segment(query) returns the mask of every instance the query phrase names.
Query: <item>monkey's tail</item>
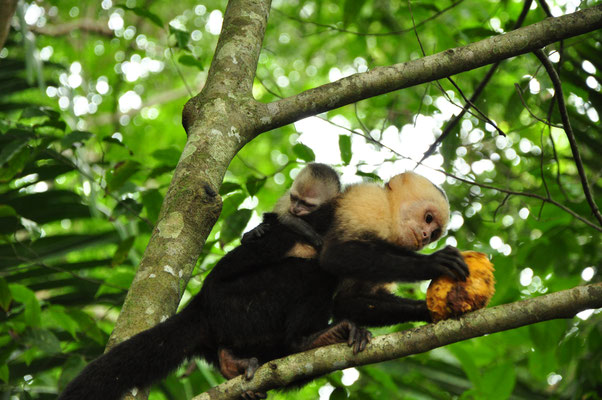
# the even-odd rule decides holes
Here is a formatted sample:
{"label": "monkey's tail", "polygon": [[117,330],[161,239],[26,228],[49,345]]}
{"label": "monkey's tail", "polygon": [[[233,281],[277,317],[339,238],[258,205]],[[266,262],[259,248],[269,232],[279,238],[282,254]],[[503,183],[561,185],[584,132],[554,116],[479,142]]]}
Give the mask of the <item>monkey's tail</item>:
{"label": "monkey's tail", "polygon": [[136,388],[142,389],[163,378],[176,368],[187,358],[199,355],[211,359],[216,356],[217,350],[213,351],[207,326],[202,309],[198,295],[184,310],[152,328],[142,332],[119,344],[89,364],[74,380],[70,382],[57,400],[118,400],[129,390]]}

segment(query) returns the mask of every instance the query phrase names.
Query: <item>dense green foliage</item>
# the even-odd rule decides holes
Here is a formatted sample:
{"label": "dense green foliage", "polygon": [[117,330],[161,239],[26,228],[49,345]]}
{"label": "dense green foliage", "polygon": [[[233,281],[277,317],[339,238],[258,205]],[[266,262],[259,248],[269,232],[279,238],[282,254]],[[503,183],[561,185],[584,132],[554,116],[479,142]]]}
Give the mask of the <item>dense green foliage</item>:
{"label": "dense green foliage", "polygon": [[[186,137],[180,121],[183,104],[202,87],[218,35],[225,0],[167,2],[130,0],[123,3],[50,0],[19,6],[7,44],[0,52],[0,333],[0,399],[19,398],[50,399],[90,360],[101,354],[151,232]],[[503,62],[476,103],[479,111],[464,117],[420,171],[429,174],[438,169],[480,184],[472,185],[447,176],[444,185],[453,207],[452,230],[437,245],[450,244],[490,254],[496,268],[497,290],[493,306],[600,280],[602,229],[588,206],[552,92],[552,83],[536,57],[529,54]],[[336,164],[346,181],[389,177],[416,162],[465,103],[456,87],[443,80],[367,100],[320,116],[334,124],[310,120],[263,134],[244,148],[231,164],[220,194],[224,197],[224,206],[184,295],[184,302],[200,289],[203,278],[223,253],[236,244],[243,230],[274,204],[300,166],[313,159]],[[288,96],[349,74],[422,57],[422,49],[429,55],[512,29],[524,5],[524,1],[403,1],[399,0],[293,1],[274,1],[254,87],[255,97],[262,102]],[[293,394],[275,394],[273,398],[322,398],[341,399],[444,399],[454,397],[485,399],[599,398],[602,391],[602,317],[599,311],[568,320],[558,320],[475,339],[397,361],[359,368],[359,380],[354,370],[323,377]],[[602,87],[602,31],[597,31],[545,49],[558,69],[584,166],[599,207],[602,203]],[[182,399],[201,392],[223,380],[213,368],[193,360],[153,389],[151,399]],[[452,77],[463,93],[470,97],[489,67]],[[574,1],[548,1],[553,15],[575,11]],[[532,3],[523,26],[547,17],[539,2]],[[426,285],[402,285],[400,293],[422,299]],[[552,204],[541,201],[546,197],[563,204],[598,228],[592,227]],[[486,123],[480,112],[496,124],[506,137]],[[590,0],[576,4],[584,8],[597,2]],[[537,194],[541,199],[506,192]]]}

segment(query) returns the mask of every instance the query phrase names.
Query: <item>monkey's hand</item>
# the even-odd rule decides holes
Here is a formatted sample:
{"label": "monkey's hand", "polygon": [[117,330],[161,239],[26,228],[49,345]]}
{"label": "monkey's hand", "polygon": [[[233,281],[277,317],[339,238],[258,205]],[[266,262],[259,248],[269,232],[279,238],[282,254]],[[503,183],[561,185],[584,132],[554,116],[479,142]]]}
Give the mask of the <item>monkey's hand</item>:
{"label": "monkey's hand", "polygon": [[444,248],[428,256],[429,267],[434,269],[435,274],[434,278],[442,275],[446,275],[456,280],[465,281],[469,274],[468,266],[466,264],[460,252],[455,248],[449,245]]}
{"label": "monkey's hand", "polygon": [[246,233],[242,236],[241,241],[242,244],[250,242],[259,239],[267,233],[271,227],[269,223],[264,222],[259,225],[250,231]]}

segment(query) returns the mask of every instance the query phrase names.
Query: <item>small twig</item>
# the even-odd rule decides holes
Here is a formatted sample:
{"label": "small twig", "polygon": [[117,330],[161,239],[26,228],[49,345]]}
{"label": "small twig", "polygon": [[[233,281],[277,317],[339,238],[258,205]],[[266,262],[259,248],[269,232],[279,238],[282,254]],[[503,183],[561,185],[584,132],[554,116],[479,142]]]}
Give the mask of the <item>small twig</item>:
{"label": "small twig", "polygon": [[544,146],[544,133],[545,127],[541,130],[540,139],[541,150],[540,159],[540,174],[546,193],[548,198],[552,198],[548,187],[546,177],[545,179],[544,166],[545,157]]}
{"label": "small twig", "polygon": [[192,90],[188,84],[179,66],[175,60],[175,55],[172,47],[169,47],[170,58],[171,62],[172,60],[173,66],[184,85],[185,86],[189,96],[193,98],[194,94]]}
{"label": "small twig", "polygon": [[451,77],[446,78],[456,89],[460,95],[464,100],[466,104],[465,108],[468,106],[474,109],[482,118],[486,122],[493,126],[498,132],[501,136],[506,136],[505,132],[504,132],[486,115],[469,99],[465,96],[463,92],[460,88]]}
{"label": "small twig", "polygon": [[538,121],[546,125],[560,129],[564,128],[563,127],[559,125],[554,124],[549,121],[539,117],[533,113],[527,104],[523,96],[522,90],[519,84],[515,83],[514,85],[522,104],[532,117]]}
{"label": "small twig", "polygon": [[558,106],[565,132],[569,141],[574,160],[581,180],[584,193],[592,211],[598,221],[602,226],[602,215],[592,196],[591,190],[583,165],[575,137],[570,122],[565,102],[560,79],[552,64],[541,49],[533,52],[544,66],[553,84]]}
{"label": "small twig", "polygon": [[357,120],[360,125],[361,128],[367,136],[370,132],[361,119],[358,114],[358,105],[357,107],[358,102],[354,103],[354,110],[355,116]]}
{"label": "small twig", "polygon": [[539,117],[533,113],[527,104],[524,97],[523,96],[523,91],[518,83],[514,83],[514,88],[516,89],[516,93],[518,93],[518,97],[520,98],[520,101],[531,116],[543,124],[547,125],[553,128],[563,129],[562,128],[562,127],[563,126],[554,124],[549,121]]}
{"label": "small twig", "polygon": [[493,221],[494,222],[495,222],[497,213],[505,204],[509,198],[510,198],[511,194],[506,194],[506,195],[502,201],[498,206],[494,212],[492,217]]}
{"label": "small twig", "polygon": [[550,198],[527,192],[521,192],[504,189],[458,177],[441,169],[434,169],[434,170],[454,179],[471,185],[478,186],[482,188],[494,190],[499,192],[517,196],[527,197],[537,199],[543,202],[552,204],[573,216],[575,218],[598,231],[602,232],[602,227],[599,226],[593,223],[562,204]]}

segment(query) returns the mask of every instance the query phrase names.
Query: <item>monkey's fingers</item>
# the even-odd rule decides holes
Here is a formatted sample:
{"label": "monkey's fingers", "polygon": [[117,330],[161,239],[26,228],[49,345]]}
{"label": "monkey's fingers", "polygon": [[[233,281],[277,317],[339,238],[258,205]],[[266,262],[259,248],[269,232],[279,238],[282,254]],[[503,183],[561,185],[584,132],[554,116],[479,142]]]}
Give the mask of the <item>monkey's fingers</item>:
{"label": "monkey's fingers", "polygon": [[372,336],[371,332],[366,329],[362,328],[360,328],[360,337],[358,341],[359,343],[359,347],[357,352],[360,352],[364,350],[369,342],[371,341],[372,337]]}
{"label": "monkey's fingers", "polygon": [[358,327],[354,325],[356,324],[351,324],[351,330],[349,336],[348,344],[350,347],[353,346],[353,353],[356,354],[364,350],[371,339],[373,335],[369,331],[364,328]]}
{"label": "monkey's fingers", "polygon": [[248,364],[245,371],[245,378],[246,380],[250,380],[253,378],[256,371],[259,367],[258,359],[254,357],[253,357],[249,359]]}

